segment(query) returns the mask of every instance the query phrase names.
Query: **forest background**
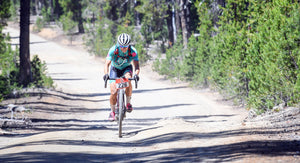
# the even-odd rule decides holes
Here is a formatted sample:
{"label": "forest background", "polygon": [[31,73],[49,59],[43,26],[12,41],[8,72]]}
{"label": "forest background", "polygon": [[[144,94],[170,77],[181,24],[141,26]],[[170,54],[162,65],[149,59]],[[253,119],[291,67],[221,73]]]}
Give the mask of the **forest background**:
{"label": "forest background", "polygon": [[152,44],[158,47],[156,53],[160,55],[153,63],[153,69],[161,74],[173,79],[188,81],[194,87],[207,87],[218,90],[227,98],[239,105],[242,104],[255,110],[258,114],[269,110],[278,105],[289,106],[299,105],[300,99],[300,0],[267,0],[263,1],[251,0],[78,0],[74,1],[68,0],[5,0],[0,2],[0,100],[9,97],[11,93],[25,86],[41,87],[50,86],[54,83],[45,73],[46,67],[36,55],[31,61],[28,69],[30,73],[30,84],[24,84],[21,77],[25,68],[21,66],[23,54],[17,50],[12,50],[8,42],[10,38],[2,33],[9,20],[18,21],[24,24],[19,18],[23,15],[24,1],[30,2],[27,14],[37,17],[34,30],[38,31],[45,27],[55,24],[61,27],[70,40],[77,34],[83,34],[86,48],[93,54],[105,57],[109,48],[113,45],[118,34],[125,32],[130,34],[134,45],[138,51],[141,63],[147,64],[153,55],[148,49]]}

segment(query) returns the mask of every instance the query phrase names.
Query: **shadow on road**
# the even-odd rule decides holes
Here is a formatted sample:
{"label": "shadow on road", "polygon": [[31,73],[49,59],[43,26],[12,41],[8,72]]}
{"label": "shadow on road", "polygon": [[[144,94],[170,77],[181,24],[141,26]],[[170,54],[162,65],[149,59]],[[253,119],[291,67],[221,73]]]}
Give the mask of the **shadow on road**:
{"label": "shadow on road", "polygon": [[[56,90],[58,91],[40,92],[26,92],[26,95],[31,96],[41,96],[39,97],[48,96],[54,96],[62,98],[65,100],[74,100],[79,101],[96,102],[101,102],[105,100],[94,100],[86,99],[84,98],[95,97],[109,96],[111,94],[109,93],[89,93],[81,94],[69,93]],[[153,89],[145,90],[134,90],[133,93],[140,93],[152,91],[160,91],[176,89],[187,88],[185,87],[170,87],[168,88]],[[56,79],[59,80],[85,80],[83,79]]]}
{"label": "shadow on road", "polygon": [[[211,161],[216,162],[228,162],[256,155],[273,156],[294,156],[299,155],[300,142],[290,141],[281,141],[277,140],[273,141],[265,140],[259,141],[247,141],[223,145],[203,146],[187,148],[175,148],[160,150],[156,150],[145,152],[139,152],[127,154],[107,154],[75,153],[65,153],[29,152],[25,152],[3,155],[1,155],[0,160],[2,162],[8,162],[12,161],[17,162],[97,162],[109,162],[113,161],[128,162],[133,162],[137,161],[146,162],[207,162]],[[175,133],[157,136],[133,142],[114,142],[94,141],[60,140],[55,140],[31,142],[24,144],[19,144],[12,146],[2,147],[0,150],[16,147],[35,145],[57,145],[96,146],[100,148],[103,147],[112,146],[117,148],[136,147],[145,147],[153,145],[157,143],[174,142],[184,139],[190,139],[191,134],[200,140],[199,142],[204,141],[203,138],[208,138],[213,136],[218,137],[230,136],[232,134],[247,134],[247,131],[227,131],[227,134],[211,133],[206,134],[192,133]]]}
{"label": "shadow on road", "polygon": [[[76,94],[68,93],[60,91],[56,91],[58,92],[65,95],[69,96],[78,97],[97,97],[106,96],[110,96],[110,93],[90,93],[80,94]],[[138,93],[152,92],[157,91],[173,90],[186,88],[188,87],[169,87],[167,88],[151,89],[135,90],[133,90],[133,94]],[[70,79],[57,79],[60,80],[72,80]],[[80,80],[85,80],[83,79],[82,79]]]}
{"label": "shadow on road", "polygon": [[[34,44],[39,44],[46,43],[49,41],[39,41],[35,42],[31,42],[29,43],[33,45]],[[14,46],[20,46],[20,44],[18,43],[12,43],[9,45]],[[12,38],[11,36],[12,39],[19,39],[19,37]]]}
{"label": "shadow on road", "polygon": [[78,80],[76,81],[83,80],[87,80],[83,78],[65,78],[61,79],[57,78],[52,78],[55,82],[55,80],[66,81],[73,81]]}
{"label": "shadow on road", "polygon": [[133,90],[133,93],[141,93],[150,92],[159,91],[174,90],[187,88],[189,87],[184,86],[181,86],[177,87],[173,87],[163,88],[149,89],[143,89]]}
{"label": "shadow on road", "polygon": [[[243,141],[237,143],[233,143],[218,145],[206,145],[207,139],[217,139],[251,135],[277,135],[278,131],[276,127],[265,129],[258,128],[229,130],[204,133],[200,131],[190,132],[181,132],[165,133],[131,141],[124,139],[124,141],[84,140],[77,140],[59,139],[39,141],[24,142],[0,147],[0,151],[9,150],[20,149],[24,146],[45,146],[45,150],[50,145],[69,146],[70,148],[75,146],[85,148],[89,147],[98,148],[112,147],[122,149],[141,149],[141,151],[145,148],[150,149],[145,152],[137,152],[121,154],[113,154],[85,152],[80,153],[64,152],[19,152],[17,151],[12,154],[0,154],[0,162],[211,162],[229,162],[256,155],[269,156],[295,156],[299,157],[300,141],[271,140]],[[25,102],[29,105],[38,106],[36,111],[43,112],[52,112],[56,114],[89,113],[93,113],[101,111],[107,111],[106,109],[88,108],[81,107],[73,103],[74,101],[91,102],[97,102],[106,101],[109,99],[101,100],[91,100],[87,97],[105,96],[110,94],[72,94],[56,91],[57,92],[29,93],[33,96],[47,97],[50,96],[67,101],[63,103],[59,101],[48,102],[42,101],[37,101]],[[42,118],[32,118],[31,120],[35,125],[33,129],[37,133],[32,133],[16,136],[21,138],[51,131],[74,131],[83,132],[91,130],[97,132],[104,130],[112,130],[117,133],[116,123],[109,123],[105,120],[86,120],[77,118],[53,119],[46,117]],[[132,118],[125,120],[126,124],[124,132],[124,137],[133,137],[140,134],[147,130],[150,131],[161,127],[152,126],[158,122],[161,118]],[[189,141],[192,140],[196,142],[193,147],[187,148],[175,148],[155,150],[154,146],[166,143],[173,143]],[[198,122],[213,117],[225,117],[229,118],[236,115],[217,115],[185,116],[181,116],[175,117],[188,121]],[[150,106],[135,108],[138,110],[154,110],[182,106],[190,106],[194,104],[177,104],[157,106]],[[185,88],[183,87],[172,87],[152,90],[140,90],[138,93],[153,91],[158,91]],[[141,127],[142,126],[149,126],[149,128]],[[5,138],[5,135],[0,136]]]}
{"label": "shadow on road", "polygon": [[153,110],[164,109],[173,107],[186,106],[188,106],[186,107],[190,106],[194,104],[174,104],[170,105],[163,105],[153,106],[149,106],[135,107],[136,110]]}
{"label": "shadow on road", "polygon": [[94,94],[73,94],[67,93],[60,91],[53,91],[51,92],[26,92],[26,95],[31,96],[40,96],[40,98],[50,96],[57,97],[61,98],[65,100],[79,101],[94,102],[98,102],[107,101],[105,100],[96,100],[86,99],[83,97],[95,97]]}

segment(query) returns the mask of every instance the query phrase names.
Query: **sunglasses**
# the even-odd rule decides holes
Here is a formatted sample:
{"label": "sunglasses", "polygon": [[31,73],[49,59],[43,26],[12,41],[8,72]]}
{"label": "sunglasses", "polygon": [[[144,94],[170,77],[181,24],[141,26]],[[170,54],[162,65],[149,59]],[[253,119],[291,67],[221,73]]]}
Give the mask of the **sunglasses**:
{"label": "sunglasses", "polygon": [[128,45],[126,46],[118,46],[121,48],[125,48],[130,47]]}

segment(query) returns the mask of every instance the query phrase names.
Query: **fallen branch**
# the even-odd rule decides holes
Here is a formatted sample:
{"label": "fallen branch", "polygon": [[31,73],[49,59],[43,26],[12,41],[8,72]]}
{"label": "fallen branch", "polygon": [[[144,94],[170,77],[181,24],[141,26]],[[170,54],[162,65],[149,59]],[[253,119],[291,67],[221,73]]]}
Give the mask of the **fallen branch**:
{"label": "fallen branch", "polygon": [[30,119],[19,120],[15,119],[0,119],[0,127],[3,128],[27,128],[32,126],[32,123]]}

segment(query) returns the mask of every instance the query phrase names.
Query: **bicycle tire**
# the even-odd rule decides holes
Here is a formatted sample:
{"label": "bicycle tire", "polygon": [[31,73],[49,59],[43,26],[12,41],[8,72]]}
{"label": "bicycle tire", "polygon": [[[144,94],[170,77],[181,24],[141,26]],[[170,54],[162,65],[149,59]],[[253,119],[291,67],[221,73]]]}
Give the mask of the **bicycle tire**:
{"label": "bicycle tire", "polygon": [[118,95],[119,96],[118,98],[118,102],[119,108],[118,106],[119,112],[118,127],[119,136],[121,139],[122,135],[122,123],[124,116],[124,111],[123,113],[124,107],[124,90],[121,90]]}

